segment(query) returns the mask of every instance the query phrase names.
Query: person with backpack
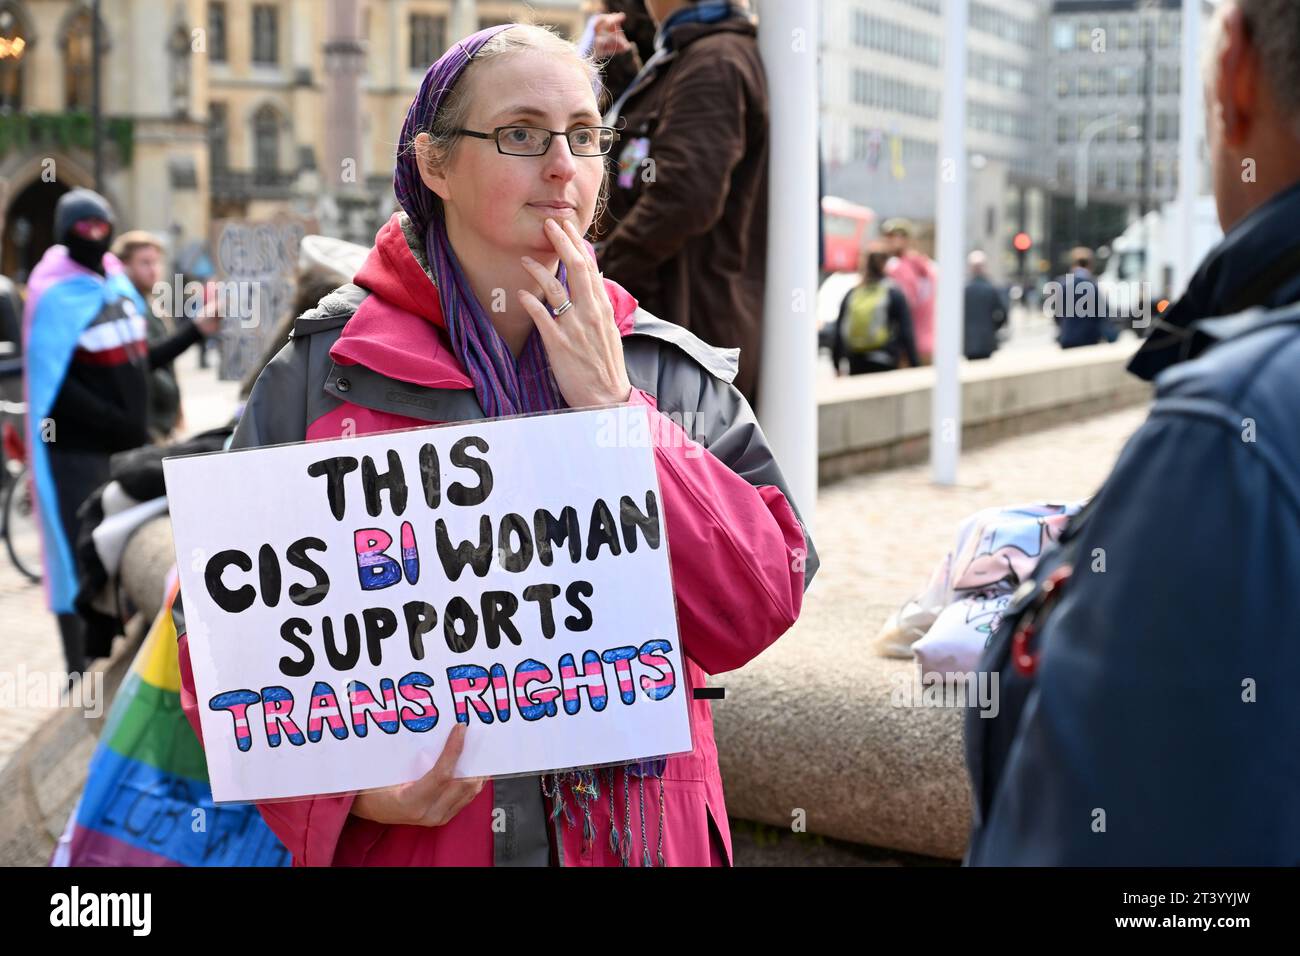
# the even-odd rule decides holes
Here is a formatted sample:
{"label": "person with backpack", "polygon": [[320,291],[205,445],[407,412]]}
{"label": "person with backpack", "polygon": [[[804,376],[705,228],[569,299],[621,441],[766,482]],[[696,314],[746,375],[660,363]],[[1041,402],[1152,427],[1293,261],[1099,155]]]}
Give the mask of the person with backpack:
{"label": "person with backpack", "polygon": [[844,297],[836,325],[832,348],[832,357],[837,376],[843,374],[841,359],[847,359],[849,375],[887,371],[897,368],[903,354],[911,367],[920,366],[910,308],[901,289],[884,274],[890,256],[882,244],[872,243],[863,252],[861,281]]}

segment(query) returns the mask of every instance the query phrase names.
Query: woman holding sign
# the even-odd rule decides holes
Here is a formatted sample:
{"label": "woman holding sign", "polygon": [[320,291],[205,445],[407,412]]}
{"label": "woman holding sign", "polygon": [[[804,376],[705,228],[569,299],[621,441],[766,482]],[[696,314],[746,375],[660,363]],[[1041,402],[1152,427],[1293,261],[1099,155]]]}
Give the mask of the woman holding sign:
{"label": "woman holding sign", "polygon": [[[394,191],[403,210],[381,229],[368,259],[355,278],[296,321],[293,338],[256,381],[234,447],[250,447],[590,406],[637,404],[649,407],[682,650],[694,752],[617,768],[488,781],[452,778],[466,729],[458,723],[435,767],[422,779],[384,790],[259,805],[264,817],[300,865],[703,865],[729,863],[731,847],[709,705],[691,694],[710,675],[741,667],[794,623],[817,560],[753,413],[733,385],[737,355],[713,349],[682,329],[643,311],[623,289],[602,277],[584,236],[602,199],[615,131],[599,125],[597,69],[567,42],[541,27],[507,24],[477,32],[454,46],[430,68],[400,132]],[[180,638],[185,713],[199,727],[186,639]]]}

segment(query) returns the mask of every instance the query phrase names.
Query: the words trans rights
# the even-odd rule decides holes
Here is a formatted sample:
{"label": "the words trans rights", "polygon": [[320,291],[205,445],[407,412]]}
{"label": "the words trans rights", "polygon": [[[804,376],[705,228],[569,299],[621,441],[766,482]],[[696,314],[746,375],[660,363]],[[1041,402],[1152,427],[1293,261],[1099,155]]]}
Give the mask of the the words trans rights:
{"label": "the words trans rights", "polygon": [[166,460],[164,464],[194,677],[214,800],[249,801],[363,790],[413,780],[431,768],[456,722],[470,724],[457,776],[492,776],[621,762],[691,750],[687,693],[677,630],[663,511],[645,407],[628,406],[398,432]]}

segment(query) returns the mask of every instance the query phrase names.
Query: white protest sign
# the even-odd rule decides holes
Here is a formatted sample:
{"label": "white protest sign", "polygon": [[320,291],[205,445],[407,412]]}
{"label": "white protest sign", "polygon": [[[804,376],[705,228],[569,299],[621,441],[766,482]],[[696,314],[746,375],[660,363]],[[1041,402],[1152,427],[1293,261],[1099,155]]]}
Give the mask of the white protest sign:
{"label": "white protest sign", "polygon": [[470,724],[458,776],[505,775],[629,761],[689,751],[692,745],[662,506],[645,407],[628,406],[474,423],[172,459],[164,463],[194,679],[214,800],[250,801],[370,789],[413,780],[431,768],[456,721]]}

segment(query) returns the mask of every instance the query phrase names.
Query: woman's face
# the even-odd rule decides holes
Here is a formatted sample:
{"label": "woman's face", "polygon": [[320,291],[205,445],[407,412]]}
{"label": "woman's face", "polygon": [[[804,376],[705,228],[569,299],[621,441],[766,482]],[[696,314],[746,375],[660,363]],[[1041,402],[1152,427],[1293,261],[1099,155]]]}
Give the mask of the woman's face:
{"label": "woman's face", "polygon": [[[552,257],[555,250],[543,231],[545,219],[571,220],[583,235],[592,221],[605,167],[605,157],[574,157],[564,137],[555,136],[543,156],[516,156],[500,154],[494,141],[462,136],[455,142],[449,163],[431,174],[420,165],[426,184],[442,198],[450,229],[474,236],[479,243],[506,252]],[[464,127],[487,134],[499,126],[527,125],[558,131],[601,124],[595,97],[584,72],[573,61],[525,51],[493,60],[466,76],[471,104]]]}

